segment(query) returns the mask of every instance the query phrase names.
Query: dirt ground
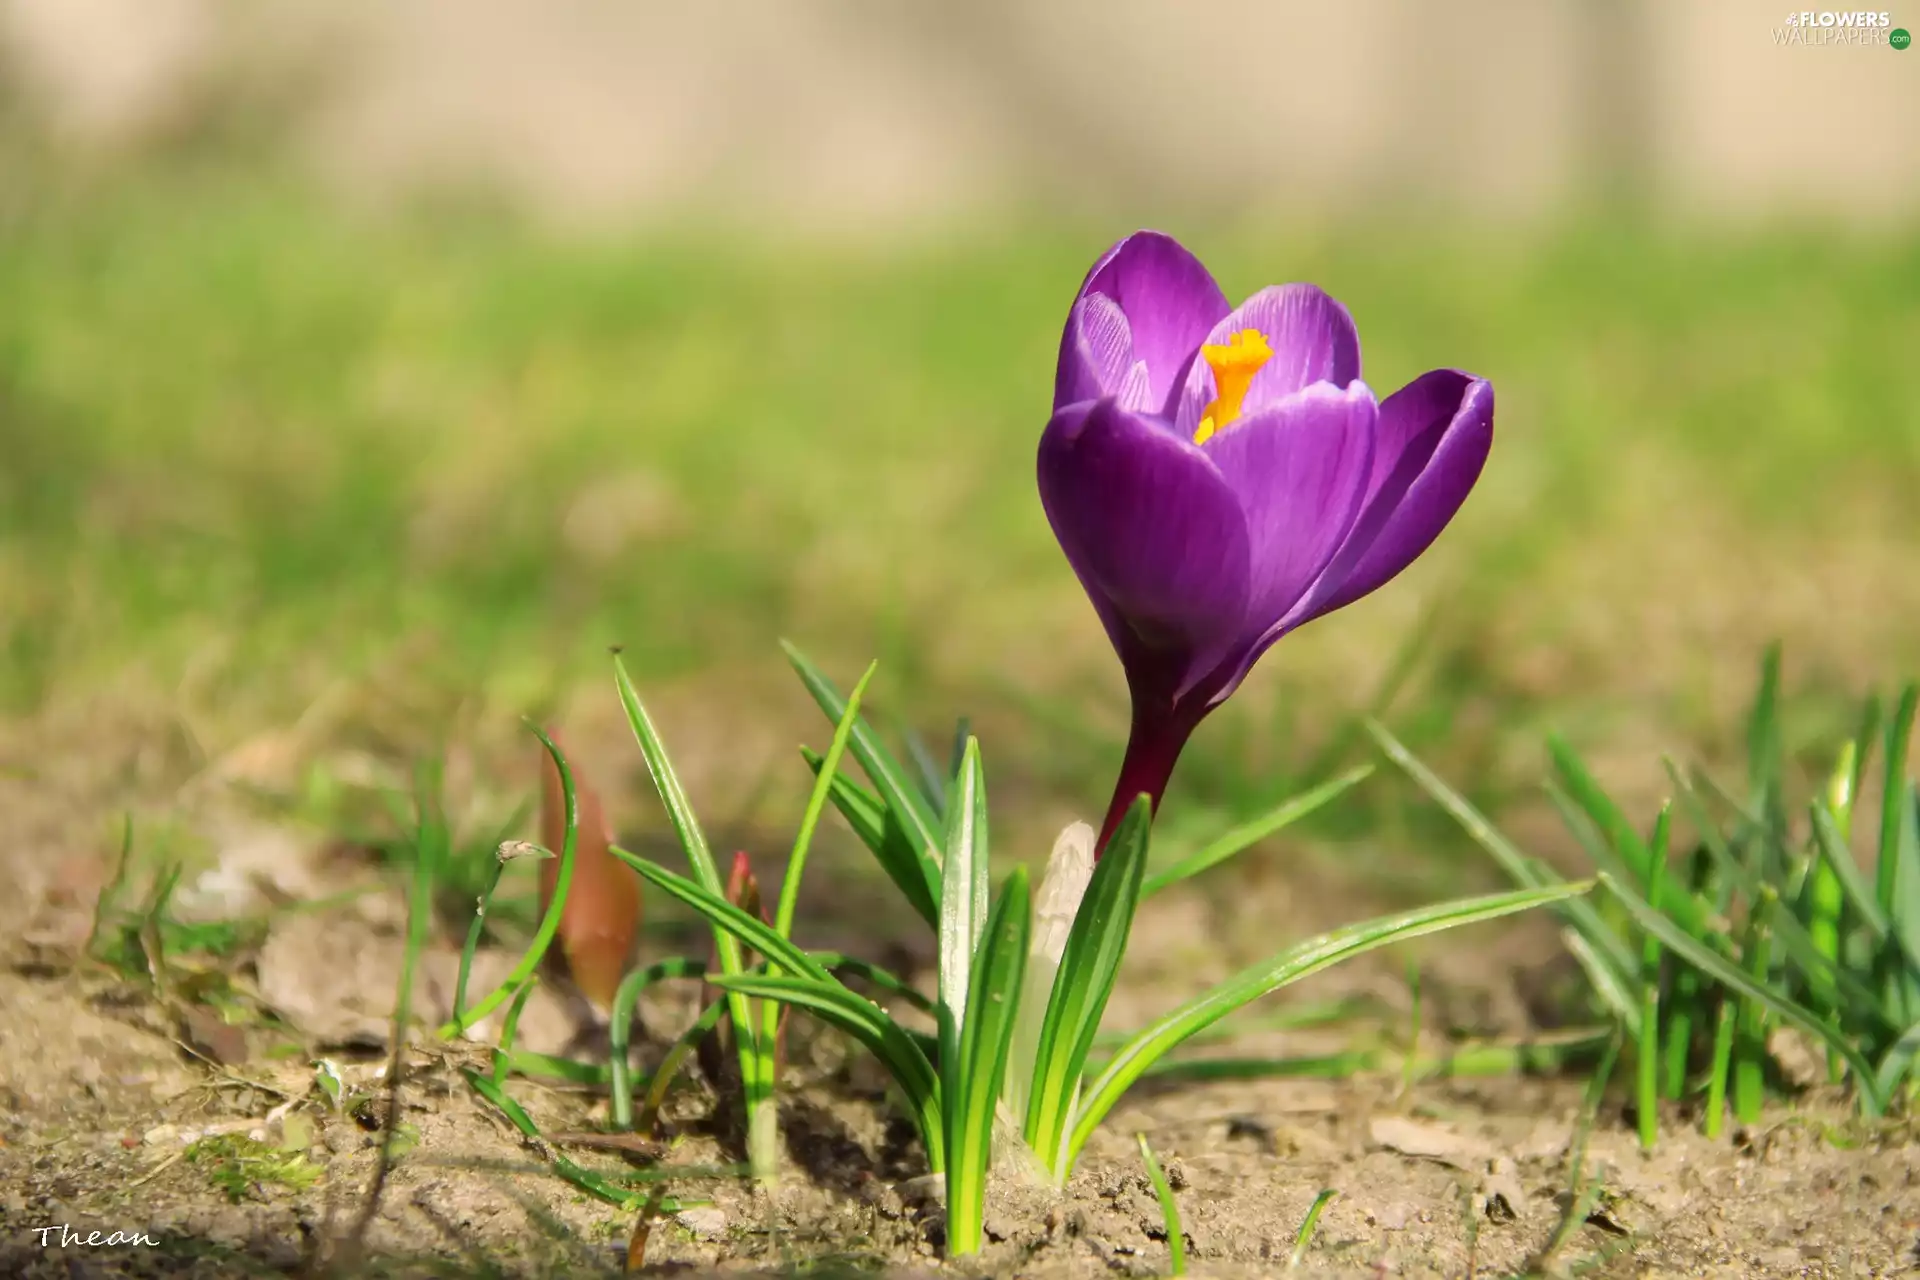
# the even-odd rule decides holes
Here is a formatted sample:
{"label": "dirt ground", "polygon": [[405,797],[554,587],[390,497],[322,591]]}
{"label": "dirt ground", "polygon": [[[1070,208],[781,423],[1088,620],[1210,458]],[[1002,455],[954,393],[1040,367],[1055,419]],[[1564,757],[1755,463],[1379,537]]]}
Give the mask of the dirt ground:
{"label": "dirt ground", "polygon": [[[1583,1082],[1578,1078],[1436,1078],[1407,1089],[1388,1076],[1147,1084],[1109,1122],[1063,1195],[1006,1177],[988,1211],[989,1249],[961,1273],[1055,1277],[1166,1274],[1168,1245],[1132,1136],[1144,1131],[1170,1169],[1195,1275],[1269,1275],[1285,1268],[1301,1221],[1321,1188],[1337,1189],[1298,1275],[1503,1276],[1538,1271],[1605,1276],[1884,1276],[1920,1267],[1920,1197],[1909,1127],[1853,1122],[1835,1100],[1812,1095],[1753,1130],[1710,1142],[1677,1113],[1653,1156],[1641,1155],[1618,1102],[1604,1107],[1586,1148],[1590,1213],[1567,1229]],[[235,968],[235,984],[282,1023],[237,1034],[171,1016],[142,984],[71,962],[91,901],[44,866],[4,908],[10,942],[0,993],[0,1274],[29,1276],[291,1274],[320,1243],[342,1239],[362,1202],[379,1146],[383,1028],[400,952],[404,907],[391,884],[329,911],[286,916]],[[878,1069],[837,1037],[804,1028],[795,1037],[783,1118],[790,1164],[772,1192],[711,1171],[736,1161],[697,1075],[670,1096],[655,1162],[684,1208],[652,1226],[645,1261],[658,1274],[936,1272],[941,1224],[909,1127],[890,1113]],[[512,1090],[556,1146],[528,1143],[462,1081],[459,1067],[487,1068],[484,1046],[423,1043],[410,1053],[401,1096],[402,1152],[350,1274],[585,1275],[619,1272],[634,1216],[584,1195],[550,1170],[554,1150],[602,1172],[623,1169],[620,1156],[570,1142],[605,1119],[605,1102],[590,1091],[514,1080]],[[1109,1026],[1132,1026],[1325,913],[1356,915],[1353,895],[1301,873],[1165,894],[1143,912]],[[1529,983],[1552,952],[1551,930],[1493,928],[1423,955],[1426,1025],[1497,1035],[1526,1031]],[[1293,999],[1362,994],[1405,1003],[1396,960],[1357,965]],[[574,1007],[542,991],[521,1022],[523,1048],[561,1050],[578,1032]],[[1222,1050],[1236,1055],[1329,1053],[1352,1043],[1352,1029],[1263,1033]],[[693,1009],[685,986],[642,1001],[648,1065]],[[454,952],[443,942],[426,957],[417,998],[426,1014],[445,1008]],[[314,1060],[326,1055],[371,1103],[338,1109],[315,1086]],[[85,1244],[92,1233],[143,1233],[150,1243]],[[476,986],[512,962],[504,953],[484,956]],[[889,963],[911,965],[913,948],[894,947]]]}

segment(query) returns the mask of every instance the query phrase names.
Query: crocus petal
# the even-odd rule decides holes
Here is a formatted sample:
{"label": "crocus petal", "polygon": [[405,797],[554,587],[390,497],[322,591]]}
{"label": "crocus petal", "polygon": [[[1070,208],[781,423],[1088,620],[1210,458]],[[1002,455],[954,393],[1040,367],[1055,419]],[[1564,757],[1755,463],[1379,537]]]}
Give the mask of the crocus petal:
{"label": "crocus petal", "polygon": [[1490,382],[1456,370],[1435,370],[1420,377],[1385,400],[1380,407],[1377,449],[1364,514],[1332,565],[1288,624],[1288,629],[1353,602],[1384,585],[1422,554],[1451,520],[1477,480],[1491,449],[1495,396]]}
{"label": "crocus petal", "polygon": [[1079,302],[1095,294],[1104,295],[1124,316],[1131,335],[1132,359],[1147,366],[1148,405],[1158,408],[1167,402],[1207,332],[1229,309],[1229,304],[1206,267],[1171,236],[1143,230],[1117,243],[1095,264],[1081,287],[1062,342],[1056,377],[1055,410],[1114,391],[1113,386],[1099,384],[1097,374],[1089,368],[1076,321],[1084,314]]}
{"label": "crocus petal", "polygon": [[1210,439],[1205,449],[1239,499],[1247,524],[1251,572],[1244,640],[1253,642],[1278,623],[1317,580],[1347,539],[1360,513],[1373,466],[1378,406],[1365,383],[1355,382],[1343,390],[1322,381],[1255,416],[1239,420]]}
{"label": "crocus petal", "polygon": [[1136,358],[1129,321],[1119,305],[1102,293],[1087,294],[1076,304],[1068,325],[1065,341],[1072,349],[1072,361],[1063,346],[1061,379],[1062,393],[1074,396],[1068,403],[1114,396],[1122,407],[1141,412],[1159,407],[1151,397],[1149,375],[1145,362]]}
{"label": "crocus petal", "polygon": [[1159,407],[1150,394],[1149,374],[1145,362],[1136,357],[1130,323],[1117,302],[1101,293],[1090,293],[1076,302],[1064,336],[1056,394],[1061,398],[1056,406],[1112,396],[1124,407],[1141,412]]}
{"label": "crocus petal", "polygon": [[[1360,377],[1361,363],[1357,331],[1347,308],[1317,287],[1309,284],[1289,284],[1262,289],[1212,328],[1204,340],[1206,344],[1223,344],[1246,328],[1262,333],[1274,354],[1253,378],[1240,408],[1243,415],[1257,414],[1312,384],[1324,381],[1342,389]],[[1173,413],[1176,427],[1191,434],[1217,393],[1212,370],[1203,359],[1192,362]]]}
{"label": "crocus petal", "polygon": [[1132,334],[1126,315],[1116,302],[1102,293],[1086,294],[1075,303],[1063,339],[1060,394],[1067,396],[1066,404],[1113,395],[1134,362]]}
{"label": "crocus petal", "polygon": [[1038,457],[1038,480],[1043,506],[1065,554],[1091,598],[1135,688],[1154,688],[1169,695],[1221,661],[1236,641],[1246,610],[1249,568],[1248,534],[1237,495],[1198,447],[1166,430],[1164,423],[1126,410],[1109,400],[1071,406],[1056,414],[1043,434]]}

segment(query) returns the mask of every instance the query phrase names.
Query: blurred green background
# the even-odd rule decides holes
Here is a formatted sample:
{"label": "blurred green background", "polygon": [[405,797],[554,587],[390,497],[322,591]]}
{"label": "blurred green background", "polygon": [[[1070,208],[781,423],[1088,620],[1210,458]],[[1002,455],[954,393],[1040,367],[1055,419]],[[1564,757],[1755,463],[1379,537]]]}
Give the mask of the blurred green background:
{"label": "blurred green background", "polygon": [[[1388,60],[1481,29],[1496,94],[1425,73],[1433,110],[1255,98],[1224,123],[1154,114],[1178,83],[1122,95],[1134,133],[1094,138],[1072,74],[980,70],[996,38],[1070,42],[1069,32],[858,22],[801,39],[770,16],[733,67],[689,17],[642,5],[616,29],[575,32],[585,50],[630,37],[638,69],[576,48],[547,100],[525,73],[460,97],[500,51],[557,58],[569,19],[490,2],[435,62],[417,4],[288,42],[289,19],[193,24],[119,101],[87,79],[107,39],[13,7],[0,178],[0,705],[7,776],[62,806],[42,827],[97,840],[100,814],[217,776],[322,808],[334,779],[391,776],[424,752],[456,750],[480,808],[522,796],[531,765],[518,715],[557,717],[614,791],[640,793],[604,659],[622,644],[702,802],[748,831],[796,809],[805,792],[793,744],[825,737],[774,647],[786,635],[847,681],[877,655],[881,708],[941,745],[959,713],[981,726],[1009,847],[1038,852],[1061,820],[1102,808],[1126,718],[1119,673],[1038,508],[1032,472],[1064,310],[1085,268],[1109,241],[1145,222],[1179,233],[1238,298],[1272,281],[1314,280],[1353,309],[1376,390],[1445,364],[1490,376],[1500,396],[1495,451],[1482,485],[1433,553],[1386,591],[1287,640],[1195,741],[1166,809],[1178,839],[1364,755],[1352,718],[1376,710],[1465,789],[1529,832],[1542,729],[1565,728],[1630,797],[1660,788],[1658,753],[1727,756],[1762,646],[1786,641],[1793,731],[1811,742],[1843,714],[1840,698],[1919,667],[1920,185],[1913,164],[1861,168],[1843,153],[1882,145],[1871,129],[1765,170],[1653,86],[1628,34],[1574,5],[1560,29],[1500,26],[1500,5],[1406,31],[1365,57]],[[1723,5],[1694,34],[1755,100],[1827,102],[1837,84],[1910,108],[1920,73],[1883,49],[1777,49],[1758,6]],[[815,85],[850,58],[907,66],[948,41],[943,83],[1028,94],[1041,120],[960,143],[887,117],[888,78]],[[1415,858],[1456,839],[1384,779],[1317,834]],[[771,99],[720,129],[697,105],[785,46],[813,94]],[[1578,70],[1563,137],[1513,135],[1547,53]],[[620,96],[676,41],[715,60],[641,102]],[[820,154],[783,147],[812,118],[866,134]],[[385,39],[388,61],[349,77],[352,31]],[[1322,107],[1353,155],[1289,130]],[[915,108],[944,127],[955,112],[922,94]],[[1191,113],[1216,111],[1223,88],[1208,82]],[[901,45],[863,50],[876,25]]]}

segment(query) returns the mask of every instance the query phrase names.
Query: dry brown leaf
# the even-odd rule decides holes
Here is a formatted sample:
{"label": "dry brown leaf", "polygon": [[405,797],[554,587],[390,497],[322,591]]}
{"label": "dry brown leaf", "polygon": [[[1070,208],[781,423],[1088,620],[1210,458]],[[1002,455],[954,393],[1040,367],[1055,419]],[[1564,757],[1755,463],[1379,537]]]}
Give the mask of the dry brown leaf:
{"label": "dry brown leaf", "polygon": [[[620,983],[633,958],[641,916],[640,881],[635,872],[611,854],[612,833],[597,791],[586,781],[579,762],[569,757],[578,816],[573,876],[559,925],[559,964],[586,998],[603,1011],[610,1009]],[[557,766],[542,752],[541,839],[557,856],[566,842],[565,797]],[[544,914],[557,887],[560,863],[558,856],[540,863],[540,906]],[[554,743],[562,745],[558,731],[549,730]]]}

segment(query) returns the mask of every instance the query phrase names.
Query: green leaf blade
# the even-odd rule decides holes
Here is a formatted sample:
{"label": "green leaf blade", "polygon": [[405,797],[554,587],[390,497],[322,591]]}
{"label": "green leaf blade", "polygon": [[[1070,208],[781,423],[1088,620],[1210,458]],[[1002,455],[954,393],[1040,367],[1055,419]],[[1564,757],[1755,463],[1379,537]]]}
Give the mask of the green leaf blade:
{"label": "green leaf blade", "polygon": [[[991,1161],[995,1116],[1009,1056],[1030,939],[1031,907],[1027,868],[1017,866],[1003,886],[983,930],[973,968],[959,1049],[945,1078],[947,1133],[947,1194],[950,1255],[976,1253],[981,1246],[986,1184]],[[956,799],[968,795],[964,786],[955,789]]]}
{"label": "green leaf blade", "polygon": [[1836,1028],[1808,1010],[1756,981],[1731,960],[1683,931],[1632,890],[1605,876],[1600,883],[1618,898],[1641,929],[1658,937],[1664,947],[1738,997],[1755,1003],[1778,1018],[1819,1039],[1851,1065],[1862,1088],[1863,1102],[1870,1114],[1879,1115],[1884,1103],[1873,1087],[1874,1071],[1858,1048]]}
{"label": "green leaf blade", "polygon": [[1916,712],[1920,707],[1920,684],[1909,684],[1903,690],[1886,731],[1884,750],[1882,810],[1877,853],[1876,874],[1877,898],[1884,912],[1891,918],[1895,915],[1896,880],[1899,864],[1899,845],[1906,822],[1901,809],[1901,800],[1906,791],[1906,763]]}
{"label": "green leaf blade", "polygon": [[1128,1089],[1153,1064],[1192,1035],[1261,996],[1365,952],[1448,929],[1486,921],[1566,900],[1590,890],[1591,882],[1526,889],[1439,904],[1363,922],[1309,940],[1239,974],[1157,1020],[1122,1048],[1089,1086],[1075,1113],[1067,1162],[1069,1167],[1097,1126]]}
{"label": "green leaf blade", "polygon": [[823,1021],[849,1035],[873,1053],[902,1090],[917,1120],[933,1172],[944,1171],[944,1148],[940,1084],[932,1065],[915,1040],[871,1001],[830,978],[749,975],[715,975],[708,980],[734,994],[784,1003],[805,1009]]}
{"label": "green leaf blade", "polygon": [[1149,1144],[1144,1133],[1138,1133],[1136,1139],[1144,1166],[1160,1207],[1169,1250],[1169,1274],[1175,1278],[1186,1274],[1185,1235],[1179,1210],[1169,1181],[1156,1155]]}
{"label": "green leaf blade", "polygon": [[940,903],[938,984],[942,1012],[943,1046],[951,1036],[956,1054],[967,1010],[971,964],[987,919],[987,840],[985,794],[978,741],[969,740],[955,784],[953,804],[949,808]]}
{"label": "green leaf blade", "polygon": [[[510,974],[491,992],[472,1007],[457,1012],[455,1018],[437,1029],[438,1038],[451,1039],[464,1033],[512,996],[538,967],[558,933],[572,880],[578,842],[578,796],[571,770],[563,754],[547,733],[535,726],[533,730],[556,767],[561,783],[565,821],[565,830],[553,895],[532,941]],[[422,865],[438,865],[450,836],[443,823],[437,823],[438,835],[430,828],[423,830],[419,857]],[[478,944],[479,930],[469,929],[469,946]],[[463,952],[463,969],[471,963],[471,952]],[[492,878],[492,886],[498,886],[497,871]],[[429,809],[421,808],[423,823]]]}
{"label": "green leaf blade", "polygon": [[725,897],[615,845],[611,852],[658,888],[697,911],[726,936],[736,951],[742,942],[780,968],[812,981],[830,983],[835,981],[820,963],[764,922],[728,901]]}
{"label": "green leaf blade", "polygon": [[[621,657],[616,653],[614,663],[618,695],[658,794],[679,839],[698,887],[725,905],[724,882],[687,793],[674,768],[662,738],[638,694]],[[754,1051],[754,1024],[749,1001],[737,995],[728,996],[728,1012],[739,1042],[750,1113],[759,1101],[760,1073],[750,1059]],[[716,927],[713,936],[723,973],[734,975],[743,972],[744,966],[737,933]],[[573,845],[574,815],[570,812],[568,845]],[[638,869],[641,861],[628,856],[625,860]]]}
{"label": "green leaf blade", "polygon": [[[939,824],[908,771],[885,747],[864,716],[855,721],[849,745],[854,756],[873,783],[877,793],[917,849],[926,850],[939,847],[941,836]],[[782,641],[783,650],[804,685],[831,722],[839,722],[847,704],[830,680],[792,644]],[[928,887],[937,893],[938,880]]]}
{"label": "green leaf blade", "polygon": [[1065,1161],[1072,1102],[1123,958],[1140,892],[1150,840],[1151,801],[1143,795],[1133,803],[1098,861],[1070,930],[1041,1029],[1024,1132],[1029,1143],[1056,1179],[1063,1181],[1071,1165]]}
{"label": "green leaf blade", "polygon": [[1284,828],[1311,815],[1369,777],[1375,771],[1372,765],[1362,765],[1296,796],[1290,797],[1263,815],[1227,831],[1175,864],[1146,878],[1141,891],[1143,900],[1215,866]]}
{"label": "green leaf blade", "polygon": [[[833,778],[830,795],[833,803],[853,832],[871,852],[882,870],[901,892],[915,912],[931,926],[938,928],[937,896],[928,885],[939,882],[939,867],[909,840],[904,827],[893,816],[878,795],[841,773]],[[816,779],[824,765],[824,757],[803,746],[802,755]]]}
{"label": "green leaf blade", "polygon": [[[1560,877],[1516,848],[1482,813],[1423,763],[1377,721],[1367,720],[1366,727],[1384,753],[1450,814],[1521,888],[1538,888],[1565,883]],[[1572,948],[1599,992],[1608,993],[1610,1006],[1628,1022],[1638,1018],[1637,959],[1583,896],[1571,896],[1553,908],[1568,922],[1580,945]]]}

